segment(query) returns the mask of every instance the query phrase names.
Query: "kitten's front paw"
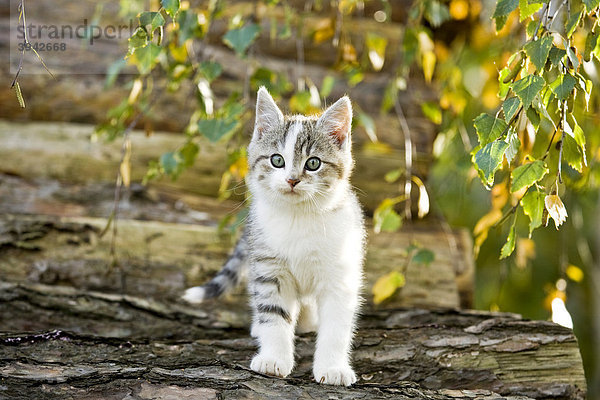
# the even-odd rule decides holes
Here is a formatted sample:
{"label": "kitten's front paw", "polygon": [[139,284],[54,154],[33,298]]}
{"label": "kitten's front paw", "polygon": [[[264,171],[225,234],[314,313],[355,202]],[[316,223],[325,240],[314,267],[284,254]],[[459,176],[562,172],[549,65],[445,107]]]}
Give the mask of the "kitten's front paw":
{"label": "kitten's front paw", "polygon": [[336,385],[340,385],[349,386],[357,381],[356,375],[350,366],[343,366],[341,367],[315,368],[314,367],[313,371],[316,382],[325,384]]}
{"label": "kitten's front paw", "polygon": [[261,373],[281,377],[287,377],[290,373],[293,366],[293,362],[287,362],[283,360],[265,356],[258,354],[253,359],[251,363],[250,368],[255,371]]}

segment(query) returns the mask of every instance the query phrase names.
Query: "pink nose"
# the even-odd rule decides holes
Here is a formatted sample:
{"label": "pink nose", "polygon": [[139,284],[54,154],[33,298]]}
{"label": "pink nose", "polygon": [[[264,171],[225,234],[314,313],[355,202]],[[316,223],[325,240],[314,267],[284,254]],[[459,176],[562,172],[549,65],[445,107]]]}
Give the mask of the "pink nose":
{"label": "pink nose", "polygon": [[292,189],[301,181],[299,179],[291,178],[289,179],[286,180]]}

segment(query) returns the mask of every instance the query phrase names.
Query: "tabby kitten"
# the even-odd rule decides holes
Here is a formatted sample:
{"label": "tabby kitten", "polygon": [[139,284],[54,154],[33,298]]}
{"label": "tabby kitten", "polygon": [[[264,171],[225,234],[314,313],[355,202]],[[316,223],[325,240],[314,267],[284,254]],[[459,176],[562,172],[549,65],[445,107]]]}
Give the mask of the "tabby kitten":
{"label": "tabby kitten", "polygon": [[318,331],[313,368],[315,381],[323,383],[348,386],[357,380],[350,364],[350,349],[360,298],[365,233],[361,209],[349,181],[353,163],[351,152],[351,130],[352,110],[349,98],[344,96],[327,109],[321,117],[303,116],[284,116],[264,87],[258,91],[254,132],[248,151],[249,172],[246,178],[251,197],[249,217],[243,234],[230,258],[215,278],[205,285],[187,290],[183,298],[190,302],[200,302],[207,298],[218,296],[237,284],[247,265],[250,299],[253,312],[251,335],[258,339],[260,349],[251,362],[251,368],[257,372],[284,377],[290,373],[294,365],[294,332]]}

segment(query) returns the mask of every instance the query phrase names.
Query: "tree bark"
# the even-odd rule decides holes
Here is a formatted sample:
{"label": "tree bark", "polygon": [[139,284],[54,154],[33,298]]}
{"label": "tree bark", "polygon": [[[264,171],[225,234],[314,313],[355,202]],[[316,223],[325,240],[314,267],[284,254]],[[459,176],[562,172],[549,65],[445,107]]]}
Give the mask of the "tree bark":
{"label": "tree bark", "polygon": [[[127,394],[140,397],[161,395],[202,398],[274,398],[287,399],[302,397],[324,398],[335,396],[339,398],[408,399],[498,398],[498,394],[510,399],[584,399],[585,382],[576,340],[570,330],[548,322],[521,320],[517,315],[461,311],[430,311],[415,309],[364,310],[355,339],[353,363],[360,380],[354,387],[346,388],[318,385],[311,380],[311,368],[314,334],[301,335],[296,338],[297,367],[288,379],[278,379],[253,373],[247,366],[257,347],[247,332],[248,307],[235,308],[218,301],[194,307],[125,295],[110,294],[42,285],[4,283],[0,287],[0,316],[4,333],[0,335],[0,393],[10,398],[62,398],[66,395],[76,398],[124,398]],[[232,321],[231,314],[242,316],[241,320]]]}

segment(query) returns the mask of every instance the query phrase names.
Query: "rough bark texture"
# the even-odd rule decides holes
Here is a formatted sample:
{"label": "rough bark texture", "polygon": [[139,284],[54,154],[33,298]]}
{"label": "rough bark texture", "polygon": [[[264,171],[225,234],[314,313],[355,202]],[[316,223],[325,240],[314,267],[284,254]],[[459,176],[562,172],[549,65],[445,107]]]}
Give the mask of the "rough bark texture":
{"label": "rough bark texture", "polygon": [[[580,399],[584,397],[585,383],[576,341],[571,331],[548,322],[524,321],[513,315],[475,312],[408,310],[367,310],[361,319],[355,342],[354,365],[361,379],[354,388],[333,388],[312,383],[310,372],[314,335],[302,335],[297,338],[297,366],[289,379],[275,379],[253,373],[246,366],[257,348],[244,327],[248,316],[246,309],[211,302],[196,308],[125,295],[109,294],[42,285],[4,283],[0,288],[2,330],[13,332],[35,332],[24,334],[2,334],[0,338],[0,395],[35,398],[62,398],[66,396],[93,398],[126,398],[128,394],[142,398],[160,398],[158,394],[207,398],[327,398],[414,398],[447,399],[459,397],[498,398],[493,392],[509,398]],[[241,321],[232,323],[230,314],[238,315]]]}

